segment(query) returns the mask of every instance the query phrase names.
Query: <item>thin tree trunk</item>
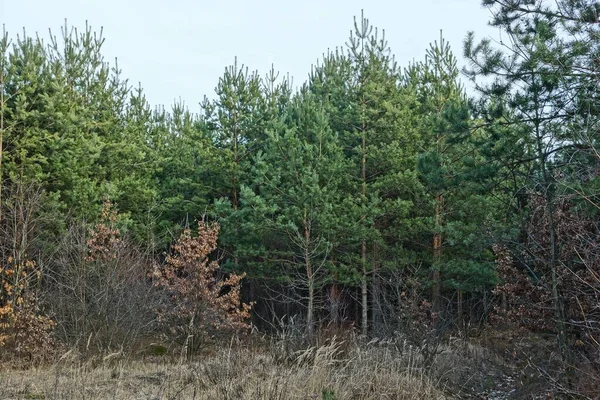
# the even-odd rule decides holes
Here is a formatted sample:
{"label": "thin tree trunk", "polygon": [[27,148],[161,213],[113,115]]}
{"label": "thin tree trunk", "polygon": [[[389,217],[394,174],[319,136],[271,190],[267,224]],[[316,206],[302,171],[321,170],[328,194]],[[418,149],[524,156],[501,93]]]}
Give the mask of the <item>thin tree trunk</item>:
{"label": "thin tree trunk", "polygon": [[[330,322],[337,327],[341,320],[340,311],[341,313],[341,294],[339,286],[337,283],[339,278],[335,272],[332,278],[333,282],[329,289],[329,294],[330,318]],[[333,255],[331,257],[331,264],[335,266],[335,259]]]}
{"label": "thin tree trunk", "polygon": [[441,194],[436,196],[435,211],[435,230],[433,242],[433,252],[434,258],[432,280],[432,308],[435,313],[439,313],[441,310],[441,274],[442,240],[443,240],[441,230],[443,219],[444,198]]}
{"label": "thin tree trunk", "polygon": [[[549,235],[550,255],[549,266],[551,271],[552,289],[552,299],[556,323],[557,335],[557,339],[563,362],[568,363],[568,347],[566,335],[566,326],[562,299],[559,292],[558,267],[558,245],[556,242],[556,231],[555,229],[553,199],[551,194],[547,192],[546,199],[546,210],[549,220]],[[543,166],[545,176],[545,166]]]}
{"label": "thin tree trunk", "polygon": [[[239,162],[238,139],[238,111],[236,108],[238,104],[234,103],[232,112],[233,124],[232,140],[233,150],[233,158],[232,185],[232,206],[234,210],[238,210],[238,184],[239,186],[238,177]],[[234,63],[233,72],[237,74],[238,71],[237,58],[236,56]],[[237,265],[237,259],[236,262]]]}
{"label": "thin tree trunk", "polygon": [[[3,170],[2,166],[3,154],[4,124],[4,114],[5,110],[4,97],[4,54],[0,54],[2,64],[0,64],[0,223],[2,220],[2,200],[3,178]],[[5,38],[5,32],[3,32],[3,41]]]}
{"label": "thin tree trunk", "polygon": [[233,188],[232,199],[232,205],[234,210],[238,210],[238,165],[239,161],[238,148],[238,142],[237,119],[237,114],[238,113],[234,112],[234,120],[233,143],[233,152],[234,160],[233,169],[232,184]]}
{"label": "thin tree trunk", "polygon": [[[239,184],[238,179],[239,162],[238,145],[238,114],[236,109],[234,109],[233,114],[233,162],[232,191],[233,189],[232,198],[232,205],[234,212],[238,210],[238,188]],[[237,251],[234,251],[234,264],[236,267],[236,271],[238,270],[239,260],[238,256]],[[237,57],[235,63],[235,70],[237,73]],[[238,224],[235,225],[236,236],[237,236]]]}
{"label": "thin tree trunk", "polygon": [[307,219],[306,211],[305,209],[304,232],[304,253],[305,265],[308,283],[308,298],[307,321],[307,329],[309,338],[313,338],[314,332],[314,276],[310,258],[310,228]]}
{"label": "thin tree trunk", "polygon": [[[368,333],[368,282],[367,259],[367,244],[366,237],[363,237],[361,245],[362,279],[361,285],[362,309],[362,334],[366,336]],[[366,104],[363,96],[362,103],[362,154],[361,167],[362,189],[362,195],[363,207],[366,207],[367,200],[366,191],[366,120],[365,122],[366,114]],[[362,218],[364,226],[366,224],[366,215],[364,213]]]}
{"label": "thin tree trunk", "polygon": [[373,257],[371,271],[371,293],[372,311],[371,322],[373,331],[377,331],[381,328],[382,318],[381,320],[382,315],[381,310],[382,305],[381,300],[381,291],[380,289],[381,281],[380,277],[378,273],[378,248],[375,243],[373,246]]}
{"label": "thin tree trunk", "polygon": [[311,339],[314,335],[314,283],[311,278],[309,282],[308,294],[309,298],[308,300],[307,323],[308,335]]}
{"label": "thin tree trunk", "polygon": [[397,299],[397,316],[396,321],[399,325],[402,320],[404,316],[404,306],[405,300],[408,295],[408,293],[403,291],[402,283],[400,279],[397,279],[395,286],[395,288]]}
{"label": "thin tree trunk", "polygon": [[[552,303],[554,311],[558,345],[564,364],[568,366],[568,347],[566,335],[566,325],[562,299],[559,292],[558,281],[558,273],[557,269],[559,260],[558,245],[556,241],[556,228],[554,218],[554,204],[553,185],[547,171],[546,158],[543,147],[543,138],[540,124],[538,121],[535,126],[536,141],[538,157],[540,164],[545,191],[544,195],[545,203],[545,210],[548,216],[550,256],[548,263],[551,273],[551,283]],[[536,118],[539,120],[538,108],[536,107]],[[536,106],[538,106],[538,98],[535,99]]]}
{"label": "thin tree trunk", "polygon": [[462,327],[463,315],[463,292],[460,288],[457,291],[457,320],[460,328],[461,325]]}
{"label": "thin tree trunk", "polygon": [[362,334],[367,336],[368,332],[368,285],[367,274],[366,245],[366,241],[363,240],[362,245],[361,261],[363,266],[361,288],[361,298],[362,314],[361,318],[362,322]]}
{"label": "thin tree trunk", "polygon": [[338,326],[341,320],[340,315],[340,305],[341,301],[340,290],[338,284],[334,282],[330,287],[329,290],[330,315],[330,321],[334,326]]}

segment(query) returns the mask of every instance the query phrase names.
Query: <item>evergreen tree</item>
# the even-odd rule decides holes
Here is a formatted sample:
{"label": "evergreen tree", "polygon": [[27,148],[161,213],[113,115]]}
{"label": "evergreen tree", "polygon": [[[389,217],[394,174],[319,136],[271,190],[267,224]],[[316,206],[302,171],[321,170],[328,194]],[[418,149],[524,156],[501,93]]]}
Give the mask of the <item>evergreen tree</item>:
{"label": "evergreen tree", "polygon": [[260,223],[266,225],[270,236],[279,240],[266,242],[269,247],[268,259],[279,259],[285,279],[302,297],[306,295],[307,327],[309,335],[313,335],[318,294],[330,270],[328,261],[336,219],[340,217],[340,195],[339,186],[343,176],[344,160],[338,138],[330,130],[326,116],[312,93],[305,90],[296,95],[286,114],[287,126],[277,130],[271,130],[265,144],[264,151],[257,156],[254,169],[256,177],[254,184],[256,192],[252,192],[249,187],[245,187],[243,200],[252,206]]}
{"label": "evergreen tree", "polygon": [[249,74],[247,66],[238,66],[237,59],[234,64],[226,69],[215,90],[217,99],[211,102],[207,100],[203,103],[204,116],[216,148],[220,150],[223,174],[221,186],[225,189],[220,197],[226,198],[235,212],[239,206],[239,192],[241,183],[245,182],[249,161],[252,155],[256,151],[257,144],[263,134],[261,128],[263,105],[263,100],[261,86],[261,79],[256,72]]}
{"label": "evergreen tree", "polygon": [[465,92],[459,81],[459,72],[456,60],[448,44],[440,34],[440,40],[433,43],[427,51],[425,61],[411,65],[406,72],[406,84],[416,90],[419,98],[423,149],[417,160],[417,170],[428,197],[424,204],[433,203],[431,230],[433,238],[431,258],[432,278],[432,311],[438,315],[442,310],[442,287],[444,283],[457,290],[458,316],[462,315],[463,290],[485,287],[494,283],[494,276],[491,270],[490,253],[486,258],[485,227],[490,227],[493,205],[485,192],[485,171],[476,171],[481,160],[477,147]]}
{"label": "evergreen tree", "polygon": [[226,255],[223,268],[247,271],[245,264],[251,256],[248,247],[257,241],[253,232],[242,230],[240,225],[244,222],[243,210],[240,206],[240,187],[252,179],[249,175],[252,157],[256,153],[262,134],[262,114],[264,107],[260,76],[256,73],[249,74],[247,66],[238,66],[237,59],[234,64],[226,69],[216,88],[216,99],[212,101],[205,100],[203,104],[204,120],[215,151],[214,165],[210,168],[216,175],[216,200],[214,212],[222,227],[221,242]]}
{"label": "evergreen tree", "polygon": [[[401,87],[399,79],[399,72],[383,34],[381,34],[362,15],[360,20],[355,19],[355,25],[349,41],[347,54],[337,51],[328,54],[320,65],[315,68],[309,80],[309,89],[321,98],[328,115],[331,129],[340,135],[345,155],[353,167],[347,170],[343,190],[346,195],[344,201],[348,216],[346,223],[346,237],[337,250],[338,258],[348,265],[359,265],[360,277],[360,286],[362,333],[367,334],[370,308],[373,319],[378,320],[379,308],[379,273],[387,252],[401,252],[397,250],[399,230],[409,215],[413,202],[411,197],[418,182],[414,168],[419,133],[415,127],[416,98],[411,88]],[[369,282],[374,298],[369,301]],[[355,251],[358,257],[348,257]]]}
{"label": "evergreen tree", "polygon": [[214,169],[216,152],[203,120],[198,116],[194,116],[180,103],[175,103],[169,113],[163,108],[155,110],[151,117],[151,135],[152,141],[151,150],[160,162],[154,176],[158,190],[157,206],[155,221],[157,231],[156,244],[163,249],[173,241],[180,230],[189,226],[190,221],[207,213],[219,192]]}
{"label": "evergreen tree", "polygon": [[493,11],[492,25],[502,29],[507,41],[504,51],[494,49],[488,39],[475,44],[473,32],[465,40],[465,54],[471,61],[471,69],[466,71],[474,81],[479,77],[490,77],[494,80],[488,84],[478,83],[477,87],[482,96],[482,114],[488,121],[487,130],[510,126],[518,148],[508,147],[513,152],[504,156],[503,163],[510,166],[513,173],[521,175],[523,184],[522,191],[530,201],[539,195],[543,200],[544,217],[547,222],[544,257],[533,260],[533,266],[550,290],[559,348],[564,360],[568,360],[568,352],[564,299],[560,284],[560,267],[569,261],[561,257],[561,243],[557,232],[556,215],[562,178],[568,171],[559,160],[575,149],[589,149],[589,143],[583,143],[580,133],[572,129],[574,125],[588,118],[581,115],[582,107],[588,110],[594,91],[589,84],[594,76],[591,60],[597,52],[596,33],[592,27],[597,20],[598,5],[590,1],[559,1],[554,4],[528,1],[501,1],[487,0],[482,3]]}
{"label": "evergreen tree", "polygon": [[[410,208],[410,199],[407,195],[415,185],[414,162],[418,140],[418,133],[413,125],[415,98],[412,92],[399,86],[399,73],[383,33],[380,38],[377,30],[371,27],[367,19],[361,17],[360,25],[355,22],[355,36],[351,35],[349,46],[349,55],[353,68],[354,102],[355,100],[354,139],[355,159],[360,168],[359,182],[361,195],[358,207],[360,211],[361,260],[363,271],[361,282],[363,333],[367,334],[368,304],[368,287],[369,277],[375,277],[380,262],[378,248],[382,246],[382,230],[389,222],[389,216],[407,216],[407,208]],[[376,307],[379,299],[375,298],[372,302]],[[371,247],[371,256],[367,255]],[[372,287],[377,290],[378,285]]]}
{"label": "evergreen tree", "polygon": [[[131,97],[128,82],[121,79],[118,67],[111,69],[100,54],[104,39],[87,27],[82,33],[66,25],[61,30],[61,41],[53,36],[47,46],[38,38],[34,40],[27,36],[17,38],[8,57],[5,90],[6,98],[3,116],[11,134],[5,138],[3,175],[12,182],[40,182],[57,208],[78,218],[92,218],[99,209],[102,198],[107,195],[123,202],[122,211],[138,216],[143,214],[154,194],[150,182],[151,174],[148,168],[154,166],[147,150],[147,133],[143,128],[145,123],[141,121],[138,130],[127,124],[126,114],[132,115],[135,102],[142,98],[141,91]],[[148,113],[138,112],[138,119],[145,119]]]}

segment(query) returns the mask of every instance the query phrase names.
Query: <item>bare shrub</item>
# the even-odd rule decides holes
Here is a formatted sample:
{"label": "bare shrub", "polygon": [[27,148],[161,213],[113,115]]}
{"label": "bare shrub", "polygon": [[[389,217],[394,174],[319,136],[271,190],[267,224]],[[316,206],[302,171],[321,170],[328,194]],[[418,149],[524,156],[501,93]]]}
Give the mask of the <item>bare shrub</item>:
{"label": "bare shrub", "polygon": [[552,330],[552,323],[551,294],[548,288],[533,282],[531,278],[517,268],[509,249],[505,245],[495,244],[493,248],[496,258],[497,269],[501,282],[497,284],[492,292],[500,298],[500,303],[494,309],[490,319],[493,324],[508,324],[513,329],[526,329],[539,332]]}
{"label": "bare shrub", "polygon": [[52,356],[54,344],[53,335],[54,321],[41,308],[38,299],[38,293],[43,271],[31,256],[35,253],[34,241],[35,243],[41,221],[40,211],[45,198],[44,193],[39,185],[18,182],[9,184],[5,189],[5,198],[0,211],[0,358],[10,360],[24,366],[45,361]]}
{"label": "bare shrub", "polygon": [[422,284],[417,277],[423,274],[423,266],[419,263],[402,269],[381,270],[381,285],[378,298],[379,302],[374,306],[378,308],[380,320],[376,335],[376,339],[391,338],[400,339],[408,342],[420,349],[420,354],[424,360],[424,365],[431,368],[439,351],[442,341],[451,328],[453,323],[452,319],[448,317],[451,313],[449,309],[442,309],[443,305],[450,307],[449,302],[440,301],[440,310],[433,311],[433,305],[428,299],[426,286]]}
{"label": "bare shrub", "polygon": [[[593,393],[600,385],[600,308],[597,303],[600,298],[600,232],[596,217],[578,207],[576,197],[569,195],[563,195],[555,200],[553,207],[553,217],[556,233],[558,258],[556,288],[561,304],[560,314],[564,316],[567,344],[567,363],[557,371],[543,364],[547,356],[535,361],[540,374],[554,387],[556,393],[571,394],[574,389],[580,394]],[[521,257],[525,268],[519,268],[507,247],[498,245],[494,248],[497,258],[498,271],[502,281],[494,291],[501,299],[492,316],[492,322],[504,324],[513,335],[523,335],[522,330],[541,333],[556,333],[555,323],[557,317],[552,305],[552,288],[551,271],[547,265],[547,256],[551,250],[549,239],[549,216],[546,211],[546,201],[543,196],[534,193],[529,196],[533,214],[529,222],[527,239],[521,253],[513,255]]]}
{"label": "bare shrub", "polygon": [[153,261],[126,238],[122,237],[117,227],[117,214],[111,202],[105,201],[100,221],[89,231],[84,224],[73,224],[57,245],[57,250],[50,262],[49,275],[49,286],[47,301],[56,317],[60,339],[69,346],[76,346],[84,353],[92,351],[104,353],[123,348],[130,350],[155,335],[155,327],[153,309],[157,302],[153,288],[145,277]]}

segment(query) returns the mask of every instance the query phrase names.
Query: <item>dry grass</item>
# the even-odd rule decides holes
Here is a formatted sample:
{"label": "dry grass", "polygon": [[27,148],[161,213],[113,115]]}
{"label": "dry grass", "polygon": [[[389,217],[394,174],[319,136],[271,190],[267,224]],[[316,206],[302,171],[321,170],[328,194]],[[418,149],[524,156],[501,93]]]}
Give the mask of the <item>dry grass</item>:
{"label": "dry grass", "polygon": [[318,347],[309,347],[282,358],[277,353],[276,347],[271,347],[268,351],[235,346],[220,349],[215,353],[199,360],[180,363],[171,363],[164,361],[131,361],[117,357],[106,360],[94,368],[89,363],[65,364],[64,360],[48,368],[23,371],[0,371],[0,397],[4,399],[266,399],[441,399],[446,398],[417,366],[418,360],[408,351],[404,352],[384,346],[346,346],[334,340]]}

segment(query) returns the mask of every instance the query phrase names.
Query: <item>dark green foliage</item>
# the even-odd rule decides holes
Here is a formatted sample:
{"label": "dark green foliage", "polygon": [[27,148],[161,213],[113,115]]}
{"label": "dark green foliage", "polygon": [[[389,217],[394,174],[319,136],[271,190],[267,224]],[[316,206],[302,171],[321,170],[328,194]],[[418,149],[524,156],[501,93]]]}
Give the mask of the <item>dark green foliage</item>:
{"label": "dark green foliage", "polygon": [[442,248],[436,256],[433,248],[433,261],[441,272],[441,285],[455,290],[476,291],[491,286],[496,282],[489,250],[490,230],[494,220],[493,210],[497,207],[490,196],[493,192],[484,189],[492,175],[484,167],[480,148],[476,123],[472,121],[464,89],[460,83],[457,62],[448,44],[442,36],[427,51],[425,61],[411,65],[406,71],[406,85],[415,88],[419,99],[423,142],[423,150],[417,158],[417,171],[421,182],[428,196],[420,200],[429,203],[431,220],[430,228],[433,235],[439,235]]}

